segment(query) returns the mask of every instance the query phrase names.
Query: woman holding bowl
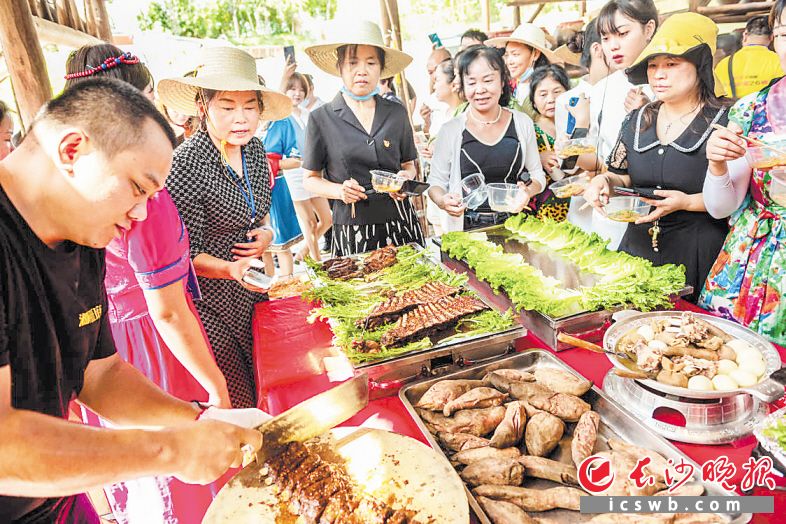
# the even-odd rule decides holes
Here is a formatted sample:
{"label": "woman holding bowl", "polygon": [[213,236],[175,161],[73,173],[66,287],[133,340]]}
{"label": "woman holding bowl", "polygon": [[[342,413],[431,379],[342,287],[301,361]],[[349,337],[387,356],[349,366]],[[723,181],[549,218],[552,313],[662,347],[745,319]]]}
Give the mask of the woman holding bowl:
{"label": "woman holding bowl", "polygon": [[341,90],[332,101],[317,109],[310,115],[303,154],[304,188],[314,194],[332,200],[333,226],[333,255],[343,256],[370,251],[388,245],[402,245],[413,242],[423,244],[424,238],[419,221],[411,202],[399,192],[366,192],[372,189],[372,170],[382,170],[393,174],[398,179],[415,179],[417,153],[412,130],[405,107],[379,97],[379,79],[395,76],[411,62],[412,58],[404,53],[385,46],[378,25],[369,22],[334,24],[331,28],[335,36],[330,43],[308,47],[306,52],[317,67],[330,74],[341,78],[343,83]]}
{"label": "woman holding bowl", "polygon": [[[708,173],[704,185],[705,204],[709,213],[718,218],[730,217],[731,229],[715,264],[712,268],[699,301],[700,306],[745,325],[781,345],[786,344],[786,281],[783,276],[786,265],[786,207],[774,190],[778,187],[783,188],[783,166],[752,168],[743,156],[746,151],[745,142],[739,134],[768,142],[779,141],[778,147],[783,148],[786,126],[783,119],[786,96],[786,79],[781,78],[761,91],[742,98],[729,112],[730,127],[734,131],[718,130],[711,135],[707,145]],[[773,29],[775,51],[780,58],[781,66],[786,65],[786,0],[777,0],[770,13],[770,25]]]}
{"label": "woman holding bowl", "polygon": [[615,186],[652,191],[659,199],[643,199],[652,208],[638,216],[616,218],[612,212],[608,217],[628,224],[619,249],[651,261],[656,265],[671,263],[685,265],[687,284],[695,288],[688,300],[695,301],[706,277],[716,259],[728,229],[726,223],[707,214],[702,191],[707,168],[706,147],[713,125],[726,125],[727,109],[716,96],[712,63],[718,27],[707,17],[694,13],[679,13],[669,17],[627,73],[631,83],[638,84],[647,82],[659,99],[635,111],[624,121],[618,140],[608,161],[608,172],[593,178],[583,197],[604,215]]}
{"label": "woman holding bowl", "polygon": [[474,174],[482,174],[486,183],[503,183],[518,184],[524,194],[519,208],[512,211],[517,213],[525,209],[531,199],[545,188],[546,181],[541,164],[533,122],[526,114],[507,108],[511,95],[507,70],[502,58],[495,48],[479,45],[470,47],[461,53],[458,66],[461,92],[470,105],[466,111],[444,125],[434,144],[434,154],[431,167],[429,196],[436,205],[450,215],[446,230],[451,231],[474,228],[503,222],[511,214],[495,212],[485,203],[475,210],[467,210],[462,201],[462,180]]}

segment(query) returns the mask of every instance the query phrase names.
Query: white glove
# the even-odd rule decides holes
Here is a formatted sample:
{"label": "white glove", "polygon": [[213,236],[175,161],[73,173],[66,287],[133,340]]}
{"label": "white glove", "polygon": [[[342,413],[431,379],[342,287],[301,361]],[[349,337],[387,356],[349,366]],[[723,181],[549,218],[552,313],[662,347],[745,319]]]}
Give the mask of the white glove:
{"label": "white glove", "polygon": [[235,409],[226,409],[210,406],[198,417],[198,420],[214,420],[224,422],[251,429],[255,429],[260,425],[274,417],[263,411],[255,408]]}

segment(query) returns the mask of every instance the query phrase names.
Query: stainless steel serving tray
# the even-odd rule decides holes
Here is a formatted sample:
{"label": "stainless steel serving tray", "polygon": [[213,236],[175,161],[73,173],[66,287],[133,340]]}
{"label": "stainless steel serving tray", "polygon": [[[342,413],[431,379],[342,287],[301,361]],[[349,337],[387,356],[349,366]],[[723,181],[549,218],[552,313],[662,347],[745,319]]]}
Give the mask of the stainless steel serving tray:
{"label": "stainless steel serving tray", "polygon": [[[404,384],[422,378],[437,376],[474,364],[496,358],[514,351],[514,340],[527,335],[527,331],[523,326],[514,324],[505,331],[492,332],[451,341],[438,343],[427,349],[410,352],[396,356],[359,364],[353,364],[354,369],[367,373],[372,387],[371,397],[376,398],[394,392]],[[464,285],[490,308],[500,310],[497,306],[471,286]],[[309,275],[315,286],[321,282],[309,269]],[[429,257],[425,263],[445,266]],[[423,247],[417,244],[409,244],[417,250],[423,251]],[[362,259],[366,254],[358,254],[348,258]]]}
{"label": "stainless steel serving tray", "polygon": [[[694,466],[697,473],[701,471],[701,467],[665,439],[655,434],[626,410],[611,399],[598,387],[594,386],[582,397],[601,417],[598,442],[594,451],[606,449],[605,440],[615,437],[639,446],[655,451],[677,463],[682,459]],[[533,349],[500,359],[493,362],[473,367],[435,379],[424,380],[404,387],[399,392],[400,399],[432,446],[445,454],[434,437],[429,432],[414,407],[423,394],[437,381],[447,379],[481,379],[486,373],[499,369],[533,370],[538,367],[549,367],[563,369],[581,378],[580,374],[551,354],[545,351]],[[565,510],[552,510],[541,514],[557,522],[578,523],[590,520],[594,515]],[[730,496],[734,495],[715,482],[704,482],[697,478],[695,482],[700,482],[705,488],[705,494],[713,496]],[[471,508],[482,524],[492,524],[481,508],[474,496],[465,486]],[[741,524],[750,521],[751,514],[725,514],[732,524]],[[536,488],[544,488],[556,486],[554,482],[528,479],[527,487]],[[563,446],[559,445],[551,458],[559,459],[558,455]],[[568,424],[572,431],[573,424]]]}
{"label": "stainless steel serving tray", "polygon": [[[557,339],[559,333],[564,333],[594,342],[600,342],[604,332],[611,324],[612,313],[625,308],[620,308],[591,311],[578,311],[573,314],[558,318],[551,317],[536,311],[522,310],[518,313],[520,322],[532,333],[553,350],[558,351],[572,348],[570,344],[563,343]],[[527,243],[517,238],[502,225],[474,230],[472,232],[484,232],[490,241],[502,246],[506,252],[521,254],[526,262],[538,268],[546,275],[560,280],[567,289],[594,285],[597,281],[597,276],[583,272],[572,262],[557,254],[541,249],[534,249]],[[506,310],[515,306],[504,292],[498,293],[487,283],[476,278],[474,272],[464,261],[455,259],[440,250],[442,264],[457,273],[467,273],[470,278],[468,284],[485,299],[501,310]],[[692,287],[687,286],[679,292],[678,296],[687,295],[693,291]],[[434,242],[441,248],[441,238],[435,238]]]}

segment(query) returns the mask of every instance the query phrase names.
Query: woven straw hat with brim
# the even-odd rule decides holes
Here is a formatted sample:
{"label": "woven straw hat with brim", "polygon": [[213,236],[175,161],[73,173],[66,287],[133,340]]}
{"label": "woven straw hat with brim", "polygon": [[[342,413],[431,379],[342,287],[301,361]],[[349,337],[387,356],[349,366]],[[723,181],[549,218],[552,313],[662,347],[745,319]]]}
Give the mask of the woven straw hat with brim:
{"label": "woven straw hat with brim", "polygon": [[650,42],[631,67],[626,70],[629,81],[635,85],[648,84],[647,68],[649,59],[657,56],[668,55],[682,57],[692,62],[697,67],[699,79],[715,91],[716,96],[722,96],[726,94],[723,86],[715,76],[713,68],[713,57],[716,47],[718,27],[710,18],[696,13],[678,13],[671,16],[664,21]]}
{"label": "woven straw hat with brim", "polygon": [[158,89],[159,96],[164,105],[182,114],[194,116],[199,114],[196,100],[200,89],[220,91],[257,91],[261,93],[263,108],[260,116],[261,120],[274,121],[284,119],[292,112],[292,101],[285,95],[260,85],[254,58],[244,50],[228,47],[208,47],[202,49],[189,76],[163,79],[159,82]]}
{"label": "woven straw hat with brim", "polygon": [[378,47],[383,50],[385,57],[385,66],[381,73],[380,78],[387,78],[395,76],[406,68],[413,60],[410,55],[385,45],[380,28],[377,24],[369,21],[351,22],[334,20],[329,23],[326,31],[328,43],[311,46],[305,49],[312,62],[323,71],[331,75],[340,77],[338,66],[338,48],[347,45],[366,45]]}
{"label": "woven straw hat with brim", "polygon": [[509,36],[492,38],[484,42],[488,46],[503,47],[509,42],[517,42],[538,50],[548,59],[550,63],[561,63],[564,61],[554,53],[550,48],[548,44],[545,32],[541,29],[533,24],[529,23],[521,23]]}
{"label": "woven straw hat with brim", "polygon": [[558,62],[578,67],[582,66],[581,65],[581,54],[572,52],[567,45],[563,45],[556,48],[553,52],[556,57]]}

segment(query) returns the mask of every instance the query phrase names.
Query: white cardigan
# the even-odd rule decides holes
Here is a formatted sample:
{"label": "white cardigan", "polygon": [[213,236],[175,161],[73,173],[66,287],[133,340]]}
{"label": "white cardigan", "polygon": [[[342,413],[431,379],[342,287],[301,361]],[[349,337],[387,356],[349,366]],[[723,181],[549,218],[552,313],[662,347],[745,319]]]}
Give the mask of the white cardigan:
{"label": "white cardigan", "polygon": [[[431,171],[428,181],[431,186],[441,187],[445,192],[461,195],[461,175],[460,160],[462,137],[463,132],[466,127],[467,113],[466,111],[443,125],[434,143],[434,152],[431,164]],[[530,176],[532,181],[538,182],[544,190],[546,186],[546,178],[540,161],[533,121],[525,114],[516,110],[504,109],[512,113],[514,125],[524,156],[524,165]],[[463,217],[448,216],[445,231],[463,231]]]}

